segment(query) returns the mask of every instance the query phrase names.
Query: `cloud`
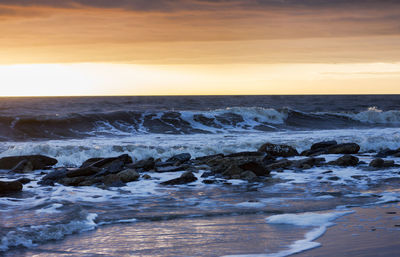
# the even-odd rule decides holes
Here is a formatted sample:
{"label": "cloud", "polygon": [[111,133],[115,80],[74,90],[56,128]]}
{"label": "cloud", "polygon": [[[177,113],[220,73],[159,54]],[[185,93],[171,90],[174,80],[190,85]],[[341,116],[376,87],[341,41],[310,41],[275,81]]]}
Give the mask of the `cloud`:
{"label": "cloud", "polygon": [[86,7],[97,8],[120,8],[128,10],[145,11],[161,11],[207,9],[210,10],[214,7],[214,10],[236,8],[257,9],[262,8],[266,9],[275,8],[293,9],[304,8],[308,8],[312,9],[317,8],[365,8],[391,6],[395,5],[400,7],[400,1],[396,0],[307,0],[150,0],[65,0],[61,1],[47,0],[1,0],[0,5],[25,6],[43,6],[57,8],[82,8]]}

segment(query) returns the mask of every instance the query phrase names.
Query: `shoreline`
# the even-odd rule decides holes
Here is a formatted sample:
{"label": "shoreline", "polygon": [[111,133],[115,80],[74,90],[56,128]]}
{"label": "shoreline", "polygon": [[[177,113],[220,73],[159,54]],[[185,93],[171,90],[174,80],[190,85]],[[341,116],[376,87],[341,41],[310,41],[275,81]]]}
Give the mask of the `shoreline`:
{"label": "shoreline", "polygon": [[400,254],[400,222],[400,203],[388,204],[364,207],[355,207],[350,209],[355,211],[354,213],[341,217],[334,221],[335,225],[328,228],[326,232],[320,237],[313,241],[320,243],[322,246],[292,255],[296,257],[312,257],[323,256],[327,257],[346,256],[361,256],[365,257],[384,256],[399,256]]}

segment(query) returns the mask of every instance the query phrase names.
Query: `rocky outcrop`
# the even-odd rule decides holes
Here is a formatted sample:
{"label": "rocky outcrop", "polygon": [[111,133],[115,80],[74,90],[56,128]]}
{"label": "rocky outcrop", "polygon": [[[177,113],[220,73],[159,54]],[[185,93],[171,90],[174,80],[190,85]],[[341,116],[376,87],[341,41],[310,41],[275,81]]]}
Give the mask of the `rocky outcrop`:
{"label": "rocky outcrop", "polygon": [[336,160],[328,163],[328,164],[332,165],[343,166],[355,166],[359,163],[359,159],[357,157],[350,155],[344,155]]}
{"label": "rocky outcrop", "polygon": [[338,145],[336,141],[324,141],[312,145],[310,149],[302,152],[301,155],[306,156],[315,156],[323,154],[356,154],[360,151],[360,147],[358,144],[354,143],[349,143],[339,144]]}
{"label": "rocky outcrop", "polygon": [[295,156],[299,155],[299,154],[296,149],[288,145],[280,144],[264,143],[258,150],[258,152],[266,153],[266,154],[274,156],[287,157]]}
{"label": "rocky outcrop", "polygon": [[192,173],[193,172],[188,171],[184,173],[183,173],[180,177],[166,181],[161,183],[163,185],[178,185],[185,184],[193,182],[197,180],[196,176]]}
{"label": "rocky outcrop", "polygon": [[22,191],[23,186],[21,182],[17,181],[0,181],[0,194],[13,193]]}
{"label": "rocky outcrop", "polygon": [[57,160],[53,158],[41,155],[28,155],[24,156],[12,156],[0,158],[0,169],[9,170],[13,170],[17,172],[25,172],[35,170],[46,169],[57,164]]}
{"label": "rocky outcrop", "polygon": [[382,168],[395,167],[397,166],[393,160],[384,160],[380,158],[376,158],[370,162],[369,166],[375,168]]}

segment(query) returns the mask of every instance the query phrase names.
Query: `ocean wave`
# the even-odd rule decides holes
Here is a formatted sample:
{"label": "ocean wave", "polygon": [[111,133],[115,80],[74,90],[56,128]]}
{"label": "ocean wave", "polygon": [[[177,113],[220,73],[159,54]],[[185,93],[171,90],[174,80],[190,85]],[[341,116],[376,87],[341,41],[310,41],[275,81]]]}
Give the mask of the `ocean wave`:
{"label": "ocean wave", "polygon": [[51,139],[71,139],[91,137],[126,136],[137,134],[209,134],[254,131],[262,131],[267,132],[306,129],[331,129],[380,126],[400,126],[400,110],[383,111],[373,107],[359,113],[319,112],[304,112],[287,108],[279,109],[255,107],[229,107],[229,108],[204,111],[173,111],[151,112],[121,111],[94,113],[73,113],[62,115],[46,115],[13,117],[5,116],[0,116],[0,141],[17,141]]}
{"label": "ocean wave", "polygon": [[65,224],[40,225],[18,228],[16,230],[10,231],[0,239],[0,251],[6,251],[11,248],[21,246],[29,248],[35,247],[39,244],[52,240],[59,240],[65,237],[65,236],[95,229],[98,225],[94,222],[98,214],[90,213],[81,213],[82,218],[80,219],[73,220]]}

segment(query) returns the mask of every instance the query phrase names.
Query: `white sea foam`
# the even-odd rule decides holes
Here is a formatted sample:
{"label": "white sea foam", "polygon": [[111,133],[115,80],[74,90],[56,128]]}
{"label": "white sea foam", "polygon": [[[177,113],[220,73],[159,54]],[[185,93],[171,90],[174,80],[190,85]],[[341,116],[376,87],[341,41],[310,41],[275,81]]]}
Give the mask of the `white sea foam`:
{"label": "white sea foam", "polygon": [[296,131],[264,133],[265,132],[232,133],[228,136],[224,134],[194,135],[159,135],[155,134],[139,135],[132,135],[128,137],[114,138],[91,138],[79,140],[57,140],[37,142],[24,142],[0,143],[1,152],[0,157],[18,155],[41,154],[50,156],[59,160],[58,166],[78,166],[88,158],[117,156],[123,154],[128,154],[136,160],[152,157],[168,158],[175,154],[188,152],[194,157],[221,153],[228,154],[240,151],[253,151],[266,142],[290,144],[300,151],[307,149],[315,142],[327,140],[336,140],[340,143],[349,142],[358,143],[361,147],[361,151],[376,150],[387,148],[395,149],[400,147],[400,130],[395,128],[388,128],[384,129],[357,129],[313,131]]}
{"label": "white sea foam", "polygon": [[321,213],[311,213],[311,212],[296,214],[285,214],[275,215],[271,216],[266,219],[267,223],[272,224],[294,225],[297,226],[315,227],[310,231],[305,234],[305,238],[300,240],[296,241],[285,250],[276,253],[254,254],[233,255],[229,255],[229,257],[282,257],[305,251],[319,246],[322,244],[313,241],[323,235],[328,227],[334,225],[333,221],[340,217],[354,212],[352,211],[345,211],[343,212]]}
{"label": "white sea foam", "polygon": [[95,221],[97,214],[92,213],[88,213],[84,219],[80,220],[73,220],[66,224],[43,225],[18,228],[17,230],[8,232],[6,235],[1,238],[0,243],[0,251],[5,251],[12,247],[23,246],[29,248],[37,246],[37,244],[45,242],[51,240],[58,240],[63,238],[67,235],[78,233],[86,231],[93,230],[97,225]]}

